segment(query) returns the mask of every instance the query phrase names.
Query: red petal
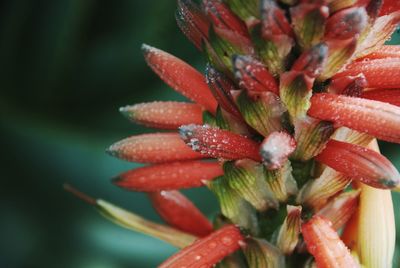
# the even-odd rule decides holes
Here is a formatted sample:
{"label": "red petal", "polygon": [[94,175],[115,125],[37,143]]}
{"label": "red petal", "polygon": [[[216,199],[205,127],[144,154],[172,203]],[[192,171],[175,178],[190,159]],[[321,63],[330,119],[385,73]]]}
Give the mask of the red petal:
{"label": "red petal", "polygon": [[357,268],[359,267],[344,244],[340,239],[335,230],[333,230],[329,221],[319,216],[315,216],[309,221],[302,225],[302,234],[308,250],[314,257],[318,268],[332,268],[336,267]]}
{"label": "red petal", "polygon": [[120,141],[112,145],[108,148],[107,152],[112,155],[125,160],[133,162],[148,163],[158,163],[182,160],[199,159],[205,157],[200,154],[189,149],[181,139],[177,133],[153,133],[151,134],[145,134],[133,136]]}
{"label": "red petal", "polygon": [[315,94],[311,99],[311,107],[308,111],[308,114],[313,117],[322,120],[332,121],[340,125],[345,126],[358,131],[367,133],[380,139],[393,142],[400,143],[400,108],[396,106],[381,102],[359,98],[324,93]]}
{"label": "red petal", "polygon": [[195,44],[197,48],[201,50],[202,42],[204,39],[207,40],[208,36],[209,23],[206,16],[202,12],[198,6],[191,0],[177,0],[178,7],[176,15],[176,20],[179,27],[186,36],[191,41]]}
{"label": "red petal", "polygon": [[142,167],[124,173],[115,178],[114,183],[119,186],[130,190],[137,191],[151,192],[165,190],[173,190],[203,186],[203,181],[211,180],[223,174],[223,171],[221,167],[218,163],[214,162],[186,161],[188,162],[178,162]]}
{"label": "red petal", "polygon": [[351,178],[360,180],[360,181],[373,187],[386,189],[387,188],[392,188],[400,183],[400,175],[396,169],[389,160],[382,155],[372,150],[356,145],[334,140],[330,140],[323,151],[315,159]]}
{"label": "red petal", "polygon": [[206,237],[198,240],[171,257],[159,266],[159,268],[181,268],[185,267],[196,268],[210,268],[224,258],[240,248],[240,244],[244,239],[238,228],[233,225],[227,225],[218,230]]}
{"label": "red petal", "polygon": [[275,39],[281,35],[288,36],[293,36],[293,32],[289,22],[287,19],[283,10],[279,8],[275,1],[270,0],[266,1],[262,1],[261,8],[262,25],[261,32],[263,38],[269,40],[276,41]]}
{"label": "red petal", "polygon": [[372,90],[363,92],[361,96],[362,98],[379,101],[381,102],[385,102],[393,105],[400,106],[400,89],[375,89],[377,90]]}
{"label": "red petal", "polygon": [[329,17],[327,21],[325,32],[325,39],[338,39],[342,40],[351,38],[361,33],[367,25],[368,21],[368,16],[366,12],[365,8],[354,7],[342,10],[336,13]]}
{"label": "red petal", "polygon": [[178,229],[191,234],[202,237],[207,235],[213,231],[213,227],[211,223],[191,201],[178,191],[161,191],[159,192],[153,192],[148,194],[153,206],[161,217],[170,225]]}
{"label": "red petal", "polygon": [[196,124],[202,124],[202,108],[197,104],[178,102],[167,102],[155,101],[157,102],[135,104],[135,105],[120,108],[120,112],[124,114],[126,117],[134,122],[153,128],[168,129],[177,129],[179,126],[193,123]]}
{"label": "red petal", "polygon": [[332,93],[340,94],[355,97],[360,97],[364,89],[367,85],[367,82],[364,75],[362,74],[361,74],[357,76],[348,76],[340,77],[332,79],[331,83],[329,85],[329,92]]}
{"label": "red petal", "polygon": [[357,60],[358,61],[363,61],[376,59],[391,58],[400,58],[400,46],[398,45],[385,45],[380,48],[372,53],[367,55],[364,57]]}
{"label": "red petal", "polygon": [[147,45],[143,45],[142,48],[146,60],[148,64],[159,77],[167,84],[178,92],[197,103],[203,106],[212,113],[216,112],[217,102],[206,84],[204,76],[188,64],[172,55],[163,51]]}
{"label": "red petal", "polygon": [[398,0],[384,0],[382,7],[380,11],[380,16],[386,15],[396,11],[400,10],[400,1]]}
{"label": "red petal", "polygon": [[270,73],[267,69],[264,64],[249,56],[233,56],[234,73],[237,80],[238,80],[241,87],[250,91],[256,91],[261,92],[266,91],[270,91],[279,96],[279,88],[275,79]]}
{"label": "red petal", "polygon": [[234,102],[233,97],[231,92],[237,90],[235,84],[227,77],[209,64],[208,64],[206,68],[206,78],[208,85],[219,104],[221,108],[228,112],[238,119],[243,119],[239,111]]}
{"label": "red petal", "polygon": [[249,37],[246,25],[243,21],[230,10],[230,8],[221,1],[215,0],[203,0],[203,4],[205,11],[213,23],[215,27],[224,30],[228,30],[232,32],[236,33],[243,37]]}
{"label": "red petal", "polygon": [[294,63],[291,69],[293,71],[298,71],[303,72],[310,77],[315,78],[320,74],[326,62],[328,54],[328,47],[325,43],[321,43],[314,46],[310,49],[304,52]]}
{"label": "red petal", "polygon": [[222,158],[232,160],[248,158],[257,161],[261,161],[261,158],[259,154],[259,144],[252,140],[237,134],[228,131],[210,127],[206,125],[202,126],[196,125],[189,125],[180,127],[180,133],[181,137],[193,150],[198,151],[205,155],[216,158]]}
{"label": "red petal", "polygon": [[368,87],[373,88],[398,88],[400,84],[400,58],[385,58],[383,59],[378,59],[365,61],[360,61],[354,62],[348,65],[344,71],[334,76],[334,78],[338,77],[349,76],[356,76],[360,74],[364,74],[366,78],[368,83]]}

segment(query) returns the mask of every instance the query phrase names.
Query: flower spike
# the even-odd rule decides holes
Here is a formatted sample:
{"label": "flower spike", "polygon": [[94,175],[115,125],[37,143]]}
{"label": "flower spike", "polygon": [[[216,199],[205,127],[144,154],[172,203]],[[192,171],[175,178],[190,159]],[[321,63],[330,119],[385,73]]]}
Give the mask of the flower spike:
{"label": "flower spike", "polygon": [[191,234],[202,237],[207,235],[212,232],[213,228],[210,222],[192,202],[178,191],[159,191],[157,192],[150,192],[148,194],[153,206],[161,217],[170,225],[178,229]]}
{"label": "flower spike", "polygon": [[372,150],[352,144],[334,140],[330,140],[323,151],[315,159],[342,173],[351,178],[360,180],[360,181],[373,187],[387,189],[396,187],[400,182],[400,174],[387,158]]}
{"label": "flower spike", "polygon": [[152,133],[150,134],[143,134],[130,137],[115,143],[108,148],[107,151],[110,155],[132,162],[147,163],[159,163],[184,160],[198,159],[205,158],[202,155],[189,149],[180,138],[178,133]]}
{"label": "flower spike", "polygon": [[345,126],[358,131],[367,133],[385,141],[400,143],[400,108],[383,102],[351,97],[322,93],[314,94],[311,100],[311,107],[308,111],[309,116],[323,120],[331,121],[339,125]]}
{"label": "flower spike", "polygon": [[244,238],[237,227],[233,225],[228,225],[195,242],[191,245],[185,248],[162,263],[158,268],[173,268],[192,267],[194,268],[211,267],[227,256],[240,248],[240,243],[243,243]]}
{"label": "flower spike", "polygon": [[261,158],[258,152],[259,148],[259,144],[250,139],[244,137],[227,131],[205,125],[189,125],[180,127],[180,133],[181,137],[193,150],[214,158],[222,158],[230,160],[248,158],[260,162]]}
{"label": "flower spike", "polygon": [[150,127],[164,129],[177,129],[179,126],[187,124],[203,124],[202,116],[203,110],[199,105],[190,103],[176,102],[163,102],[157,101],[157,102],[134,104],[136,105],[121,107],[120,112],[133,122]]}
{"label": "flower spike", "polygon": [[186,161],[188,162],[177,162],[143,167],[134,169],[121,174],[113,180],[113,183],[123,188],[134,191],[139,191],[150,192],[166,190],[174,190],[197,187],[203,186],[205,182],[213,179],[223,174],[223,171],[221,167],[218,163],[214,162]]}
{"label": "flower spike", "polygon": [[335,267],[358,268],[359,267],[344,244],[340,239],[335,230],[333,230],[329,221],[319,216],[315,216],[309,221],[302,225],[302,233],[309,252],[314,256],[318,267],[324,268]]}
{"label": "flower spike", "polygon": [[172,55],[153,47],[143,44],[142,48],[147,63],[159,77],[171,87],[180,93],[199,104],[205,107],[209,112],[215,113],[217,105],[217,102],[210,91],[205,81],[204,76],[188,64]]}

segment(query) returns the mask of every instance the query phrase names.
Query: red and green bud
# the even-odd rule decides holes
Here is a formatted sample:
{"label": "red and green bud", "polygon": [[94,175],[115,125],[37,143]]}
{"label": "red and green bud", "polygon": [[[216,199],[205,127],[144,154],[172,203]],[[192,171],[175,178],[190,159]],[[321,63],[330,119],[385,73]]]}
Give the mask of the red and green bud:
{"label": "red and green bud", "polygon": [[277,239],[277,247],[286,255],[291,255],[294,251],[300,239],[299,237],[301,232],[301,222],[302,222],[301,218],[302,206],[293,206],[287,205],[287,215],[279,231]]}
{"label": "red and green bud", "polygon": [[317,44],[321,42],[323,38],[328,16],[329,18],[329,9],[327,6],[319,4],[312,4],[304,3],[291,8],[290,10],[293,26],[294,31],[296,35],[298,43],[302,49],[308,49]]}
{"label": "red and green bud", "polygon": [[246,243],[241,245],[249,267],[257,267],[261,268],[274,267],[278,268],[279,267],[285,267],[285,257],[282,253],[280,249],[263,239],[251,238],[247,238]]}
{"label": "red and green bud", "polygon": [[344,190],[348,186],[351,181],[351,179],[344,175],[328,167],[326,167],[320,176],[314,180],[310,180],[302,187],[297,196],[296,202],[304,206],[312,208],[315,211],[317,211],[327,204],[330,198],[336,195]]}
{"label": "red and green bud", "polygon": [[221,213],[232,222],[244,228],[252,234],[256,236],[259,232],[259,228],[257,220],[256,211],[250,204],[233,189],[231,187],[228,178],[224,176],[220,176],[214,180],[206,183],[207,187],[215,194],[219,202]]}
{"label": "red and green bud", "polygon": [[310,77],[303,72],[295,71],[290,71],[281,75],[280,88],[280,96],[282,101],[285,105],[292,119],[301,118],[305,117],[310,106],[311,105],[310,100],[312,94],[312,90],[314,79]]}
{"label": "red and green bud", "polygon": [[309,117],[305,117],[304,119],[295,120],[294,124],[294,128],[295,132],[294,136],[297,143],[296,149],[292,155],[291,158],[302,161],[307,161],[311,159],[321,152],[324,149],[325,145],[332,134],[333,134],[334,130],[333,124],[327,121],[323,121],[315,119]]}
{"label": "red and green bud", "polygon": [[278,96],[273,93],[268,91],[264,92],[248,92],[244,91],[237,97],[237,103],[240,111],[243,117],[247,124],[264,136],[267,136],[274,131],[278,131],[282,130],[282,126],[281,119],[284,112],[286,111],[283,105]]}
{"label": "red and green bud", "polygon": [[281,169],[275,170],[269,170],[264,167],[264,177],[268,187],[269,191],[273,193],[274,196],[278,201],[283,203],[287,201],[289,197],[295,195],[298,191],[297,184],[292,174],[292,168],[290,162],[286,162],[286,163]]}
{"label": "red and green bud", "polygon": [[249,160],[239,160],[235,162],[225,162],[223,166],[224,171],[224,175],[231,189],[233,189],[237,194],[250,203],[253,207],[259,211],[264,211],[271,207],[277,208],[278,204],[274,198],[272,194],[268,189],[266,184],[263,178],[263,170],[259,163]]}
{"label": "red and green bud", "polygon": [[189,188],[199,187],[203,186],[205,182],[213,179],[223,174],[223,171],[219,163],[214,162],[187,161],[183,162],[176,162],[142,167],[131,170],[121,174],[114,179],[113,183],[120,187],[128,190],[137,191],[150,192],[166,190],[175,190]]}
{"label": "red and green bud", "polygon": [[319,78],[320,82],[330,78],[340,70],[346,66],[355,52],[357,47],[357,38],[351,38],[346,40],[327,40],[326,43],[328,47],[328,51],[329,51],[327,60],[324,68]]}

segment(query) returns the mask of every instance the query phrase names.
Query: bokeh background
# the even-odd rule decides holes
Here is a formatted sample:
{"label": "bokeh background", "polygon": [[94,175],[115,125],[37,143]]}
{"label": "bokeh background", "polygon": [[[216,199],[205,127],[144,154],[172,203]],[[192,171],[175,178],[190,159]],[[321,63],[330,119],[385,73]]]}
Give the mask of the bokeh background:
{"label": "bokeh background", "polygon": [[[84,0],[3,0],[0,4],[0,172],[1,176],[0,199],[0,267],[83,267],[91,268],[154,267],[174,252],[173,248],[162,242],[119,227],[102,218],[95,210],[63,191],[62,184],[68,182],[95,197],[100,197],[156,221],[160,220],[154,212],[144,194],[125,191],[111,185],[110,178],[137,165],[110,158],[103,152],[106,147],[117,140],[134,134],[152,131],[127,122],[118,112],[118,107],[144,101],[182,99],[156,77],[145,64],[140,49],[141,43],[147,43],[177,55],[201,70],[205,60],[177,29],[174,19],[175,1],[142,1],[122,0],[116,1]],[[210,218],[218,210],[214,197],[204,189],[185,191]],[[400,167],[399,146],[383,144],[383,152]],[[400,234],[399,197],[394,193],[399,234]],[[390,42],[399,44],[399,37],[395,36]]]}

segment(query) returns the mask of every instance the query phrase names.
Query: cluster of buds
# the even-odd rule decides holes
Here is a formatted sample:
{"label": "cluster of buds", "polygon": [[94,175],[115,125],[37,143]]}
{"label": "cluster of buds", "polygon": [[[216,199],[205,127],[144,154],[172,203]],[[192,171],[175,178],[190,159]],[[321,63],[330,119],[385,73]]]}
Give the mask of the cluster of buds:
{"label": "cluster of buds", "polygon": [[[192,43],[207,56],[208,63],[203,74],[171,54],[147,45],[142,47],[147,64],[164,82],[193,102],[152,102],[123,107],[119,110],[133,122],[166,131],[129,137],[110,146],[107,152],[120,159],[148,164],[120,174],[113,182],[126,190],[146,192],[155,209],[165,221],[166,225],[153,223],[102,200],[93,200],[68,186],[67,188],[98,208],[105,214],[121,225],[159,238],[183,249],[160,265],[165,267],[315,267],[392,267],[395,231],[390,190],[400,189],[400,175],[390,161],[379,153],[376,139],[400,144],[400,46],[384,44],[391,36],[400,21],[400,0],[204,0],[199,4],[191,0],[178,0],[177,21],[179,27]],[[178,190],[203,186],[213,192],[219,201],[220,211],[211,222]]]}

